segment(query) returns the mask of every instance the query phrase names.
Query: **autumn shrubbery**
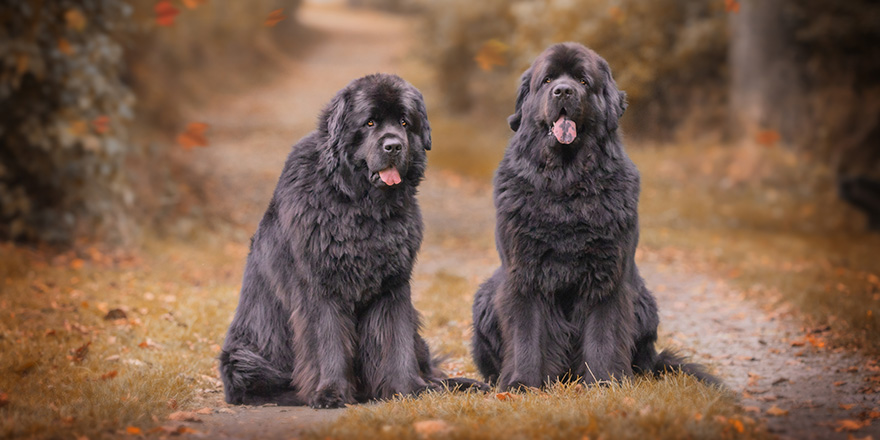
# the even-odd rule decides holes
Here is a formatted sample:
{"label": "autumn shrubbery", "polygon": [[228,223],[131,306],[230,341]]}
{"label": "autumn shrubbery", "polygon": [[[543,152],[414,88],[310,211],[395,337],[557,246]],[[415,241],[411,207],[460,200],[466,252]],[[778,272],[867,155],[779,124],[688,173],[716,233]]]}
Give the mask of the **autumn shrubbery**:
{"label": "autumn shrubbery", "polygon": [[246,2],[190,0],[159,1],[73,0],[44,1],[31,0],[5,3],[0,7],[0,190],[0,239],[67,243],[78,237],[98,237],[115,241],[132,237],[140,224],[158,214],[173,211],[164,205],[179,203],[181,186],[198,194],[199,179],[177,185],[188,176],[185,164],[173,162],[174,137],[190,122],[181,120],[181,107],[212,93],[244,85],[259,72],[265,76],[272,58],[284,52],[279,41],[291,42],[298,29],[293,20],[272,29],[266,21],[270,11],[284,7],[284,17],[294,12],[300,0],[277,1],[259,0]]}
{"label": "autumn shrubbery", "polygon": [[491,0],[476,2],[461,0],[446,0],[439,2],[428,2],[424,51],[436,74],[435,81],[448,108],[455,112],[471,111],[506,116],[512,109],[517,77],[544,48],[556,42],[577,41],[591,48],[608,60],[620,88],[626,91],[632,104],[624,120],[629,132],[636,134],[670,135],[690,124],[720,124],[726,100],[723,90],[726,85],[727,31],[724,3],[698,0],[661,0],[649,2],[634,0],[541,1],[533,0],[514,2]]}

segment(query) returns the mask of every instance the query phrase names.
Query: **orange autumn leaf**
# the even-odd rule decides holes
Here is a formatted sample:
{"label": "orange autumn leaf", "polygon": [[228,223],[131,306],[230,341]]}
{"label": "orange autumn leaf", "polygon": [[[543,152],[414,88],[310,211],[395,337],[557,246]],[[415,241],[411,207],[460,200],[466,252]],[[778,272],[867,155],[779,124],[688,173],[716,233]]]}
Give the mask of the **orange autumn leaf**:
{"label": "orange autumn leaf", "polygon": [[60,52],[65,55],[72,55],[74,52],[73,48],[69,41],[63,38],[59,38],[57,46]]}
{"label": "orange autumn leaf", "polygon": [[479,50],[474,58],[474,59],[482,70],[487,71],[491,71],[494,66],[503,66],[507,64],[507,60],[505,55],[509,48],[509,46],[502,42],[496,39],[492,39],[485,42]]}
{"label": "orange autumn leaf", "polygon": [[70,263],[70,268],[73,269],[77,270],[82,268],[83,266],[84,268],[85,261],[81,259],[77,258],[74,258]]}
{"label": "orange autumn leaf", "polygon": [[745,429],[743,422],[737,419],[730,419],[729,422],[735,430],[739,433],[744,433]]}
{"label": "orange autumn leaf", "polygon": [[174,432],[179,435],[186,434],[200,434],[201,432],[192,428],[182,425],[181,424]]}
{"label": "orange autumn leaf", "polygon": [[849,432],[858,430],[862,428],[871,424],[871,420],[867,420],[861,421],[849,419],[841,420],[836,422],[835,432],[838,432],[849,431]]}
{"label": "orange autumn leaf", "polygon": [[1,408],[8,405],[9,403],[9,397],[8,393],[4,392],[0,392],[0,408]]}
{"label": "orange autumn leaf", "polygon": [[109,123],[110,119],[107,115],[103,115],[98,117],[91,122],[93,128],[96,133],[101,134],[106,133],[109,129]]}
{"label": "orange autumn leaf", "polygon": [[757,133],[755,137],[755,141],[759,144],[766,147],[771,147],[775,145],[780,139],[779,133],[773,130],[762,130]]}
{"label": "orange autumn leaf", "polygon": [[515,395],[514,395],[509,392],[503,392],[499,393],[496,393],[494,397],[498,400],[501,401],[513,400],[515,399]]}
{"label": "orange autumn leaf", "polygon": [[283,15],[283,9],[276,9],[269,13],[267,17],[264,22],[264,26],[268,27],[272,27],[276,26],[279,22],[284,20],[287,17]]}
{"label": "orange autumn leaf", "polygon": [[206,0],[183,0],[183,4],[189,9],[195,9],[199,6],[206,3],[208,1]]}
{"label": "orange autumn leaf", "polygon": [[198,146],[207,148],[208,144],[205,133],[209,125],[205,123],[194,122],[188,124],[185,131],[177,136],[177,143],[185,149],[190,149]]}
{"label": "orange autumn leaf", "polygon": [[156,15],[156,23],[160,26],[167,27],[173,25],[176,17],[180,12],[177,8],[172,5],[170,1],[166,0],[163,0],[156,4],[154,8]]}
{"label": "orange autumn leaf", "polygon": [[81,136],[85,134],[88,129],[88,125],[86,121],[82,120],[78,120],[73,122],[68,126],[68,130],[72,135],[77,136]]}
{"label": "orange autumn leaf", "polygon": [[775,405],[771,406],[766,412],[767,414],[773,416],[782,416],[787,415],[789,411],[787,410],[782,409]]}
{"label": "orange autumn leaf", "polygon": [[724,0],[726,12],[733,13],[739,12],[740,8],[740,5],[738,0]]}
{"label": "orange autumn leaf", "polygon": [[115,370],[113,370],[101,375],[101,379],[104,380],[106,380],[114,378],[118,375],[118,372]]}
{"label": "orange autumn leaf", "polygon": [[87,23],[86,17],[77,9],[70,9],[64,13],[64,18],[68,28],[73,29],[77,31],[82,31],[85,27]]}
{"label": "orange autumn leaf", "polygon": [[141,429],[137,427],[132,426],[128,426],[126,429],[126,433],[130,435],[141,435],[142,433]]}

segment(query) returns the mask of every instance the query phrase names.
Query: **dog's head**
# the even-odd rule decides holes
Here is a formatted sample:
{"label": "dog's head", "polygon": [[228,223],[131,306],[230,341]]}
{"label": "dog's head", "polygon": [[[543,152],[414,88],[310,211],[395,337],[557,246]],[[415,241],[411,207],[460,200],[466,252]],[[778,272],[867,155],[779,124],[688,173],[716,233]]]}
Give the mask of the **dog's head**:
{"label": "dog's head", "polygon": [[517,131],[525,124],[531,129],[539,129],[553,136],[556,145],[581,144],[586,136],[603,137],[614,135],[618,127],[618,122],[626,107],[626,94],[618,90],[607,62],[593,51],[577,43],[560,43],[550,47],[537,57],[532,65],[522,76],[514,113],[508,119],[511,129]]}
{"label": "dog's head", "polygon": [[354,179],[365,179],[378,188],[389,188],[408,185],[417,185],[423,176],[426,163],[426,151],[431,149],[431,133],[423,97],[417,89],[396,75],[374,74],[353,81],[336,95],[324,111],[319,126],[326,136],[324,159],[332,170],[344,173],[352,173]]}

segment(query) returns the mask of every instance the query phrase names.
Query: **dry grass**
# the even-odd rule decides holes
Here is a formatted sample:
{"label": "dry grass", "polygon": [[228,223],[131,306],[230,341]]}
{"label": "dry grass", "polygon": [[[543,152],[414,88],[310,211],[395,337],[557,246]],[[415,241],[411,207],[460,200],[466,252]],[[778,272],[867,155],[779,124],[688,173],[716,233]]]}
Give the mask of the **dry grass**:
{"label": "dry grass", "polygon": [[[419,398],[400,398],[387,402],[351,408],[334,423],[305,432],[303,438],[421,438],[432,437],[477,439],[556,438],[612,438],[631,439],[654,438],[759,438],[770,437],[738,407],[732,394],[709,388],[686,376],[672,375],[660,380],[639,379],[613,383],[606,387],[585,388],[580,385],[555,385],[545,392],[533,391],[514,394],[432,393]],[[443,421],[425,425],[418,422],[429,421]]]}
{"label": "dry grass", "polygon": [[[92,248],[50,257],[51,253],[0,244],[0,306],[0,354],[0,391],[8,396],[5,404],[0,403],[0,437],[26,437],[47,438],[85,435],[91,438],[114,437],[130,425],[145,429],[175,409],[187,407],[198,392],[217,392],[215,358],[235,303],[245,245],[221,245],[204,241],[195,244],[165,243],[147,246],[140,255],[104,254]],[[108,310],[123,309],[128,319],[105,320]],[[75,351],[89,343],[87,353],[78,361]]]}

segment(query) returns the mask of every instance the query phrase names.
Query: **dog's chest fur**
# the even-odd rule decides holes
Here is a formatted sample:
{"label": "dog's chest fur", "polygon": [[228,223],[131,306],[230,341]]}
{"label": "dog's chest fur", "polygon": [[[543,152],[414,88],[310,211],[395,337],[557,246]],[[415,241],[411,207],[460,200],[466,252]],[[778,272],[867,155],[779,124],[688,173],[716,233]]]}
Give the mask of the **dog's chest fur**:
{"label": "dog's chest fur", "polygon": [[[621,269],[624,237],[637,223],[637,185],[627,172],[603,175],[583,170],[575,176],[569,176],[569,182],[552,182],[548,179],[533,175],[531,179],[522,179],[520,171],[506,169],[503,161],[496,180],[496,205],[500,207],[498,211],[498,233],[508,238],[504,251],[511,266],[544,295],[553,296],[565,295],[571,291],[580,294],[609,289],[608,284]],[[504,203],[497,202],[499,198],[505,199]]]}

